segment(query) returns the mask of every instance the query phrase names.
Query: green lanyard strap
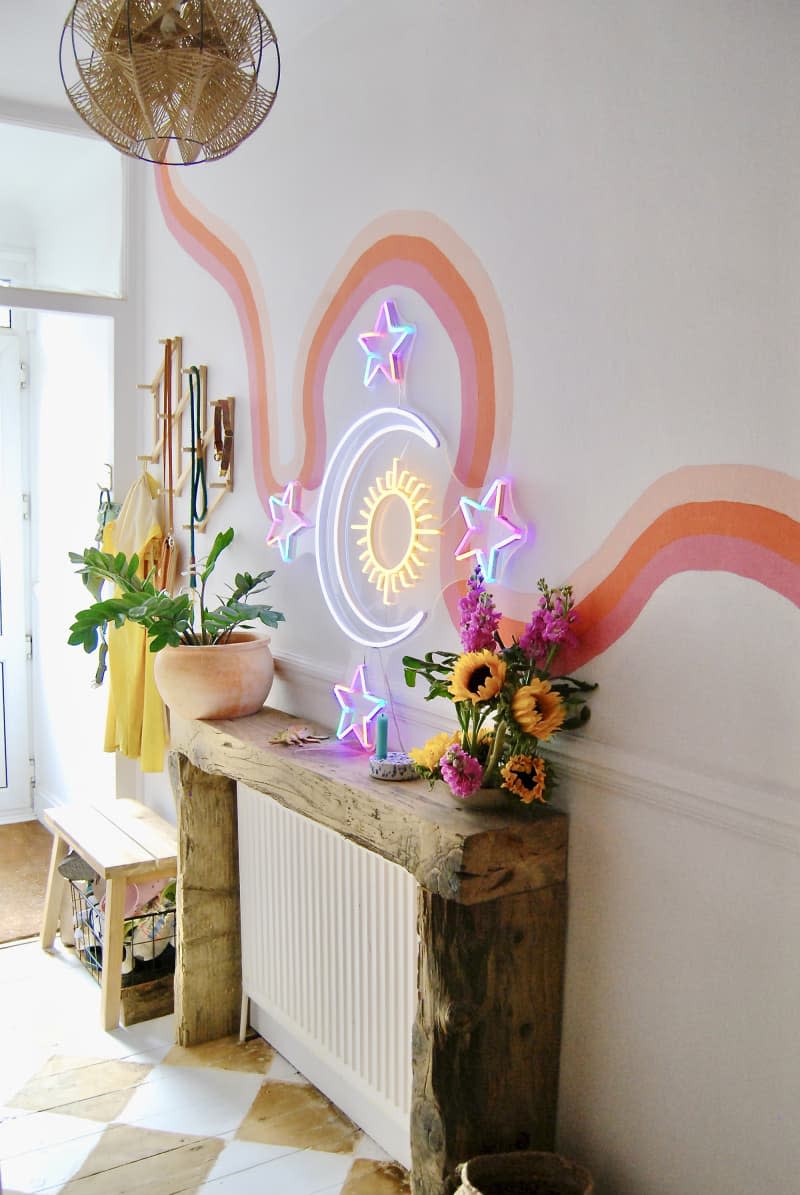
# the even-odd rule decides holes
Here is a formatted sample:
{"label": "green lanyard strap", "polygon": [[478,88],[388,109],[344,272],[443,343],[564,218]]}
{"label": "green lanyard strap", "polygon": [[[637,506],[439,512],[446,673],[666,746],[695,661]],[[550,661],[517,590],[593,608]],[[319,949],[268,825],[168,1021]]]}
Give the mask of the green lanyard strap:
{"label": "green lanyard strap", "polygon": [[206,476],[204,447],[202,443],[200,374],[198,367],[192,366],[189,371],[191,435],[191,482],[190,505],[190,588],[197,588],[195,541],[195,524],[200,523],[205,519],[208,511],[208,496]]}

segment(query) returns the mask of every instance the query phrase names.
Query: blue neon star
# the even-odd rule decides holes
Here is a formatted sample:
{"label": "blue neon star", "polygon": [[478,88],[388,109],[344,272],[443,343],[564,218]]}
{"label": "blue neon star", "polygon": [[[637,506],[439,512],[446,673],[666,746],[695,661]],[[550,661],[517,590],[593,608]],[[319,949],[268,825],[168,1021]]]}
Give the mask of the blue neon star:
{"label": "blue neon star", "polygon": [[401,322],[395,303],[387,299],[381,306],[373,331],[359,334],[359,343],[367,355],[363,384],[368,387],[372,385],[378,374],[382,373],[389,382],[398,383],[404,381],[406,364],[416,333],[416,327]]}
{"label": "blue neon star", "polygon": [[364,750],[371,751],[372,746],[369,740],[369,724],[386,707],[386,701],[368,692],[364,664],[356,668],[350,687],[340,683],[335,685],[333,691],[342,710],[338,727],[336,732],[337,738],[341,740],[351,733],[355,735]]}
{"label": "blue neon star", "polygon": [[283,561],[287,563],[293,559],[296,537],[303,531],[311,527],[312,523],[306,517],[301,508],[301,499],[302,489],[299,482],[293,481],[287,485],[282,494],[271,495],[269,501],[272,524],[266,538],[268,546],[278,545]]}
{"label": "blue neon star", "polygon": [[459,561],[474,555],[487,582],[496,582],[498,574],[498,558],[500,553],[523,541],[526,537],[526,529],[515,525],[504,513],[510,483],[503,478],[495,480],[479,503],[464,496],[458,501],[466,526],[466,531],[454,554]]}

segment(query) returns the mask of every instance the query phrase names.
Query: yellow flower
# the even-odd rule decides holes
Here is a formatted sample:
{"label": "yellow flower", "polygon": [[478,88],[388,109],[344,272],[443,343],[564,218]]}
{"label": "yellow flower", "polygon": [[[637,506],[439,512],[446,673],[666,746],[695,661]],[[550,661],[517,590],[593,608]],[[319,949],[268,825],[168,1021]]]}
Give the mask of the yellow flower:
{"label": "yellow flower", "polygon": [[468,700],[475,704],[492,699],[500,692],[505,682],[507,668],[506,663],[489,650],[462,654],[457,660],[450,680],[449,691],[454,700],[461,701]]}
{"label": "yellow flower", "polygon": [[519,797],[523,803],[529,804],[535,801],[545,802],[544,791],[546,774],[545,763],[541,758],[528,755],[515,755],[508,760],[501,770],[504,787]]}
{"label": "yellow flower", "polygon": [[521,687],[513,696],[511,707],[514,719],[523,731],[541,741],[546,741],[560,728],[565,719],[566,711],[559,694],[551,690],[550,682],[534,678],[529,685]]}
{"label": "yellow flower", "polygon": [[435,770],[441,758],[450,745],[458,741],[458,732],[441,732],[428,740],[422,748],[413,748],[409,751],[409,755],[416,765],[429,771]]}

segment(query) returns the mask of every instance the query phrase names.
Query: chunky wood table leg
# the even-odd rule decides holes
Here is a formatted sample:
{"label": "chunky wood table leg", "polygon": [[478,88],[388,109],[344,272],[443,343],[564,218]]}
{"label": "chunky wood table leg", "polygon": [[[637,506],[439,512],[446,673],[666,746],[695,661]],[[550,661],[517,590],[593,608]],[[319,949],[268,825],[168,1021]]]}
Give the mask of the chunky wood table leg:
{"label": "chunky wood table leg", "polygon": [[567,889],[562,881],[540,889],[476,904],[460,904],[420,888],[418,900],[419,954],[419,999],[412,1049],[413,1084],[411,1129],[413,1195],[447,1195],[455,1189],[455,1165],[479,1154],[522,1149],[552,1149],[554,1141],[561,1021]]}
{"label": "chunky wood table leg", "polygon": [[183,755],[172,754],[169,769],[178,811],[177,955],[175,981],[176,1038],[181,1045],[190,1046],[217,1039],[238,1031],[242,994],[237,809],[236,781],[220,775],[210,775],[191,764]]}

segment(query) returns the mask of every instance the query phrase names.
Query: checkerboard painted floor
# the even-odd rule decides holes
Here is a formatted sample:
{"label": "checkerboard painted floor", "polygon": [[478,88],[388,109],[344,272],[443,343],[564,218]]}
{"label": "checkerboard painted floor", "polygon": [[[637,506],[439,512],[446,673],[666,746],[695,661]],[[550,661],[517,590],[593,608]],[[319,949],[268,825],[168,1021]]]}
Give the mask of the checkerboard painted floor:
{"label": "checkerboard painted floor", "polygon": [[43,952],[35,941],[0,948],[0,1171],[2,1195],[28,1195],[33,1192],[70,1195],[312,1195],[408,1195],[407,1174],[259,1037],[242,1047],[235,1038],[189,1050],[175,1046],[172,1016],[105,1033],[99,1027],[99,989],[69,951]]}

